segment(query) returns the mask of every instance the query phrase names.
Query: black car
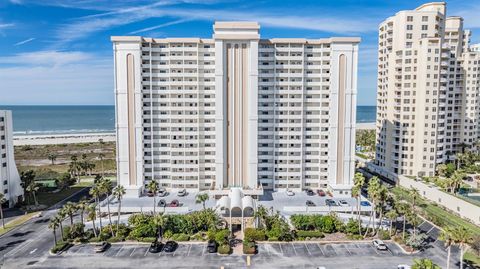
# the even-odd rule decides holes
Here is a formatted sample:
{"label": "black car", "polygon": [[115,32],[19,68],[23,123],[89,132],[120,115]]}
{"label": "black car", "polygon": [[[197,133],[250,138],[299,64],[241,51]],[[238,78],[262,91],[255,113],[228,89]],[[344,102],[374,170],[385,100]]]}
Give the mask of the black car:
{"label": "black car", "polygon": [[338,205],[334,200],[330,199],[326,199],[325,201],[327,206],[336,206]]}
{"label": "black car", "polygon": [[178,244],[174,241],[167,241],[164,246],[163,250],[168,253],[174,252],[178,246]]}
{"label": "black car", "polygon": [[166,201],[164,200],[166,199],[162,199],[158,202],[158,206],[161,207],[166,207],[167,205]]}
{"label": "black car", "polygon": [[216,241],[213,240],[209,240],[207,245],[207,249],[209,253],[216,253],[217,251],[217,245]]}
{"label": "black car", "polygon": [[313,190],[309,189],[307,189],[306,192],[307,195],[310,196],[314,196],[315,194],[315,192]]}
{"label": "black car", "polygon": [[149,250],[149,252],[152,253],[157,253],[161,251],[163,247],[163,244],[160,242],[154,242],[150,245]]}
{"label": "black car", "polygon": [[306,202],[306,206],[310,206],[308,207],[313,206],[311,207],[315,206],[315,203],[310,200],[307,200]]}
{"label": "black car", "polygon": [[95,252],[98,253],[104,252],[110,245],[111,244],[105,241],[103,241],[103,242],[96,244],[94,248]]}

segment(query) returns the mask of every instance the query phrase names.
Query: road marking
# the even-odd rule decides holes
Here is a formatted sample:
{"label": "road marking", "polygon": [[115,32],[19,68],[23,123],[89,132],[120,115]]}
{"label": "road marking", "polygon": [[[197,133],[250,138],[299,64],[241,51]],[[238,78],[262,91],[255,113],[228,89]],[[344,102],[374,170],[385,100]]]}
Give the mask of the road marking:
{"label": "road marking", "polygon": [[349,255],[353,255],[352,254],[348,248],[348,245],[345,245],[345,248],[349,254]]}
{"label": "road marking", "polygon": [[332,245],[332,249],[336,256],[337,254],[338,256],[338,254],[335,249],[334,245]]}
{"label": "road marking", "polygon": [[323,256],[325,256],[324,252],[323,252],[322,248],[321,248],[319,243],[317,243],[318,248],[321,250]]}
{"label": "road marking", "polygon": [[270,249],[271,245],[267,245],[269,244],[265,245],[266,248],[269,256],[271,256],[271,252]]}
{"label": "road marking", "polygon": [[32,254],[36,252],[37,250],[37,248],[33,249],[31,252],[30,250],[30,254]]}
{"label": "road marking", "polygon": [[431,232],[435,227],[433,225],[432,228],[426,232],[427,234]]}
{"label": "road marking", "polygon": [[307,244],[305,243],[304,242],[305,248],[306,248],[308,253],[309,253],[309,257],[310,256],[312,255],[309,249]]}
{"label": "road marking", "polygon": [[124,245],[122,245],[120,249],[119,249],[115,255],[116,258],[122,249],[123,249]]}
{"label": "road marking", "polygon": [[145,256],[148,254],[149,248],[147,248],[144,255]]}
{"label": "road marking", "polygon": [[190,244],[188,249],[186,257],[187,255],[188,257],[192,246],[192,244]]}
{"label": "road marking", "polygon": [[206,246],[205,244],[202,252],[202,256],[206,255],[205,254]]}
{"label": "road marking", "polygon": [[372,244],[370,247],[372,247],[374,250],[378,255],[382,255],[377,251],[376,246],[375,248]]}
{"label": "road marking", "polygon": [[293,246],[292,247],[294,250],[296,257],[298,255],[296,251],[295,247],[293,243],[289,243]]}
{"label": "road marking", "polygon": [[131,252],[129,256],[131,257],[135,251],[137,247],[138,246],[134,246],[134,248],[132,252]]}
{"label": "road marking", "polygon": [[284,255],[282,245],[281,247],[282,243],[279,243],[280,248],[282,253],[282,255]]}

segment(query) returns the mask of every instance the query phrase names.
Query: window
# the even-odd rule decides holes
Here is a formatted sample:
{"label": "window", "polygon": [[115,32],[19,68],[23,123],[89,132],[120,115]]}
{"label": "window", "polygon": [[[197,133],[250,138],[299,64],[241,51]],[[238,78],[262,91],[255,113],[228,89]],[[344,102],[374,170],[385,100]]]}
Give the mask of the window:
{"label": "window", "polygon": [[407,20],[408,22],[412,22],[413,20],[413,16],[407,16]]}
{"label": "window", "polygon": [[428,22],[428,16],[422,16],[422,22]]}
{"label": "window", "polygon": [[428,30],[428,25],[422,25],[422,30]]}
{"label": "window", "polygon": [[413,25],[407,25],[407,30],[413,30]]}

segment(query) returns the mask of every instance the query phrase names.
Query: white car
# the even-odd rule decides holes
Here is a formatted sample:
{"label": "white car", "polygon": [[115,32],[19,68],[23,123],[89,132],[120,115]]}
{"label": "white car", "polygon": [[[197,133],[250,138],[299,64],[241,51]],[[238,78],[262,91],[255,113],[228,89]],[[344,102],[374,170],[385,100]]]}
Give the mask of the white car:
{"label": "white car", "polygon": [[294,196],[295,194],[292,190],[288,189],[286,191],[286,195],[289,196]]}
{"label": "white car", "polygon": [[180,197],[186,196],[187,194],[187,193],[186,189],[182,189],[178,191],[177,195]]}
{"label": "white car", "polygon": [[344,200],[339,200],[340,207],[341,206],[349,206],[349,204]]}
{"label": "white car", "polygon": [[386,244],[382,241],[378,239],[376,239],[372,242],[374,246],[377,250],[387,250],[388,248]]}
{"label": "white car", "polygon": [[397,269],[411,269],[411,266],[403,264],[399,264],[401,265],[398,265]]}

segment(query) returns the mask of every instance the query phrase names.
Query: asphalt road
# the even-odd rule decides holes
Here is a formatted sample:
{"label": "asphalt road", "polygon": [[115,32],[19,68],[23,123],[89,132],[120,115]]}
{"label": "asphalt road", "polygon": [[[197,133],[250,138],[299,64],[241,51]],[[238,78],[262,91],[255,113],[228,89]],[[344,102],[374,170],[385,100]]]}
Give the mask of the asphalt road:
{"label": "asphalt road", "polygon": [[[42,217],[32,219],[28,221],[20,227],[5,234],[0,237],[0,265],[5,265],[5,261],[11,258],[21,257],[32,261],[33,262],[44,256],[54,244],[53,233],[48,227],[48,224],[51,217],[55,215],[58,209],[67,202],[67,200],[65,200],[42,212]],[[88,194],[88,187],[68,199],[68,201],[74,201],[75,202]]]}

